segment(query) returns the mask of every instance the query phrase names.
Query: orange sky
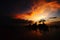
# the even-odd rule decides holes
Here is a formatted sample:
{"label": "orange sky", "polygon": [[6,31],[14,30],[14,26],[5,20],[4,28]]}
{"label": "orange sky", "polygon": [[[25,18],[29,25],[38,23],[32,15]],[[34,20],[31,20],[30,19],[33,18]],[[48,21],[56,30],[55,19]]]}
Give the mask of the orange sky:
{"label": "orange sky", "polygon": [[47,18],[52,17],[52,14],[55,14],[60,7],[60,5],[56,2],[58,1],[47,2],[43,0],[39,0],[36,2],[33,0],[34,1],[33,4],[35,5],[31,6],[31,9],[29,11],[21,13],[22,14],[16,14],[14,17],[14,18],[27,20],[31,20],[35,22],[40,20],[41,19],[49,19]]}

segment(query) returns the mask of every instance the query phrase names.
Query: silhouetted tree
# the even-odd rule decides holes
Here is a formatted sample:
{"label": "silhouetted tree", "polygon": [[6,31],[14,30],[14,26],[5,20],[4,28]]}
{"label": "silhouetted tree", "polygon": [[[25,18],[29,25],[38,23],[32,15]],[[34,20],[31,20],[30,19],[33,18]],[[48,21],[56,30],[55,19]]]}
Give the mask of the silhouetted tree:
{"label": "silhouetted tree", "polygon": [[42,19],[38,22],[42,22],[43,25],[46,20]]}

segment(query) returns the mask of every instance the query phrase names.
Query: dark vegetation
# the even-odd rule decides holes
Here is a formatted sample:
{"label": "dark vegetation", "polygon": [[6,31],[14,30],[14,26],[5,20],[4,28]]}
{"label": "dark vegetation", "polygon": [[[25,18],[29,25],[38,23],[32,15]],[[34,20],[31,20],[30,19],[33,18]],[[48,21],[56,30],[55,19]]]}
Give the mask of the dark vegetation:
{"label": "dark vegetation", "polygon": [[[31,37],[33,36],[27,38],[26,37],[24,37],[24,34],[25,34],[26,30],[31,31],[31,30],[35,30],[36,31],[38,29],[45,32],[49,32],[49,29],[48,29],[50,27],[52,30],[53,28],[57,28],[57,29],[60,28],[60,22],[54,22],[54,24],[56,24],[56,25],[50,25],[50,26],[48,26],[46,24],[40,24],[37,26],[36,23],[32,25],[31,25],[31,21],[27,21],[28,20],[12,19],[12,18],[6,16],[1,18],[1,22],[0,22],[0,32],[1,34],[0,35],[1,35],[1,39],[3,40],[3,39],[6,39],[6,40],[25,40],[26,39],[26,40],[30,40]],[[57,31],[57,30],[55,34],[53,33],[51,34],[51,36],[45,37],[48,38],[47,40],[49,39],[50,40],[51,39],[51,40],[60,39],[59,37],[60,37],[59,35],[60,35],[60,30]],[[31,40],[40,40],[40,39],[37,38],[33,38]],[[24,24],[30,24],[25,26],[25,27]],[[44,38],[41,38],[41,40],[43,39],[43,40],[45,40]],[[54,35],[53,34],[54,34]],[[52,35],[53,35],[53,36]],[[51,36],[52,36],[52,37]]]}

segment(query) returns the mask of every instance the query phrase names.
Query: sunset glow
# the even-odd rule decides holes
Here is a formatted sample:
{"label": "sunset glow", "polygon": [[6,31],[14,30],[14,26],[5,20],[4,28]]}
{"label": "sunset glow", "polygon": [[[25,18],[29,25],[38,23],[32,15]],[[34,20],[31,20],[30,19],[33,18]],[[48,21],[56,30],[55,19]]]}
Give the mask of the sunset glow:
{"label": "sunset glow", "polygon": [[47,19],[52,16],[54,16],[50,14],[55,14],[60,7],[60,5],[56,2],[58,1],[52,2],[47,2],[43,0],[41,3],[40,0],[38,0],[37,4],[36,2],[33,2],[34,5],[30,7],[32,8],[29,10],[29,11],[21,13],[22,14],[16,14],[14,18],[27,20],[31,20],[35,22],[40,20],[41,19]]}

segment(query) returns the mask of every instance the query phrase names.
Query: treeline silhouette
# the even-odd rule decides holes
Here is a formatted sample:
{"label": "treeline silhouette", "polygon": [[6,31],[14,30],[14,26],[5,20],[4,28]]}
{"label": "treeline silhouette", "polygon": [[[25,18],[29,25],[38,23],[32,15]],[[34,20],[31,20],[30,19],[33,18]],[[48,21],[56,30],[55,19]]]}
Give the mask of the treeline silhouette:
{"label": "treeline silhouette", "polygon": [[32,25],[30,24],[27,26],[25,26],[25,29],[30,30],[35,30],[39,29],[41,31],[48,31],[48,26],[45,24],[41,24],[37,25],[37,23],[36,23]]}
{"label": "treeline silhouette", "polygon": [[[40,24],[38,25],[35,23],[35,24],[31,25],[32,21],[28,21],[28,20],[22,20],[22,19],[14,19],[8,16],[2,17],[1,22],[0,23],[2,24],[0,26],[7,28],[6,27],[22,27],[23,28],[24,27],[25,29],[28,29],[28,30],[37,30],[38,28],[39,30],[47,31],[49,26],[50,27],[53,28],[54,26],[55,28],[59,28],[60,27],[59,24],[60,24],[60,22],[54,22],[56,25],[51,24],[53,25],[48,26],[43,22],[43,24]],[[23,24],[30,24],[25,26]],[[42,21],[45,21],[45,20],[42,20]],[[22,24],[22,25],[21,24]],[[22,26],[23,26],[23,27]]]}
{"label": "treeline silhouette", "polygon": [[[37,30],[38,29],[45,32],[50,30],[47,29],[49,28],[47,27],[50,27],[45,24],[41,24],[37,25],[36,23],[32,25],[31,24],[33,22],[30,21],[18,19],[11,19],[13,18],[6,16],[5,16],[1,17],[0,21],[1,19],[0,24],[0,34],[2,35],[0,35],[2,39],[5,38],[7,40],[11,39],[15,40],[19,40],[17,39],[21,40],[25,40],[24,37],[24,33],[27,29],[29,31],[32,30]],[[19,24],[22,24],[20,23],[25,24],[30,24],[28,25],[24,26]],[[57,27],[59,26],[60,27],[59,24],[60,25],[60,21],[59,23],[57,23],[56,27]],[[49,26],[51,27],[55,27],[55,26]],[[24,30],[24,28],[25,28],[25,29]],[[57,26],[57,25],[58,25],[58,26]]]}

